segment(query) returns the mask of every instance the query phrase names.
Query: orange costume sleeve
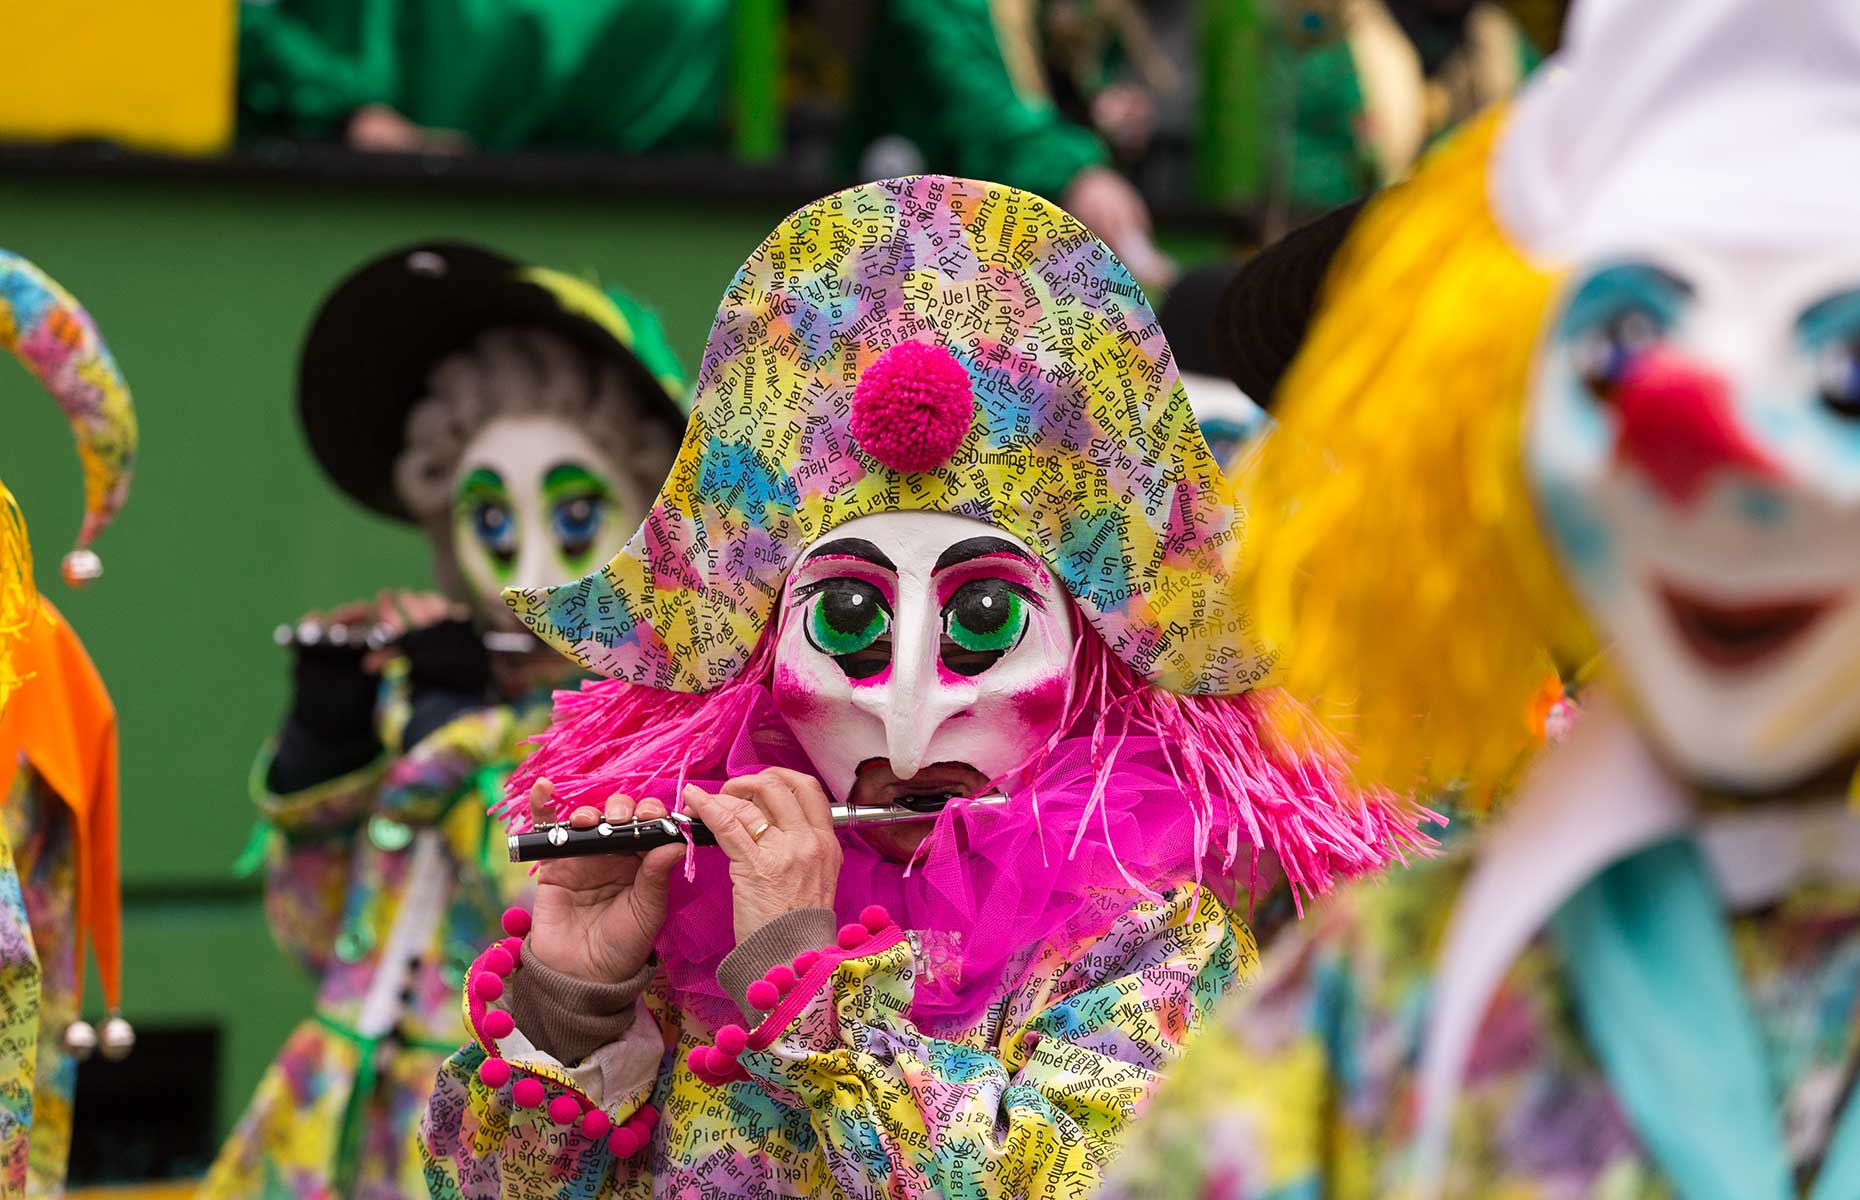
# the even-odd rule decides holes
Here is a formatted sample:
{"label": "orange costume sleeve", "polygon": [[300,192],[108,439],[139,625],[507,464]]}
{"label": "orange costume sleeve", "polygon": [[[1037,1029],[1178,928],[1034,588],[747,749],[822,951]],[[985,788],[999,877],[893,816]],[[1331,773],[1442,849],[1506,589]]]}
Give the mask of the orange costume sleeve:
{"label": "orange costume sleeve", "polygon": [[118,853],[118,745],[116,711],[96,669],[71,626],[47,599],[40,598],[40,611],[14,647],[14,665],[22,681],[0,715],[0,799],[8,795],[20,761],[27,761],[71,809],[78,840],[77,966],[81,985],[86,938],[94,949],[106,1003],[113,1012],[120,1006],[121,922]]}

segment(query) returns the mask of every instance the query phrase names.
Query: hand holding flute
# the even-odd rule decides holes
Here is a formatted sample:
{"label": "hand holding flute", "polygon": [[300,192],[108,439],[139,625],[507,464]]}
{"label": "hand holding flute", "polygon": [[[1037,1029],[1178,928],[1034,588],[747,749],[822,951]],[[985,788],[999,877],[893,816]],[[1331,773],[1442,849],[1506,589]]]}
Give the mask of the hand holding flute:
{"label": "hand holding flute", "polygon": [[[773,769],[729,781],[715,794],[690,786],[683,795],[685,805],[729,858],[736,938],[740,941],[775,918],[799,909],[832,907],[842,860],[828,799],[817,780],[796,772]],[[538,890],[529,937],[530,952],[548,967],[594,983],[619,983],[641,971],[666,915],[666,885],[685,848],[682,835],[641,855],[607,853],[544,861],[537,873]],[[587,805],[574,811],[564,825],[577,832],[667,818],[661,803],[615,795],[599,810]],[[539,780],[530,793],[532,817],[538,825],[551,820],[553,789]]]}
{"label": "hand holding flute", "polygon": [[[683,846],[666,845],[644,854],[583,858],[545,863],[539,870],[528,943],[530,952],[546,966],[587,982],[618,983],[634,978],[644,966],[667,913],[666,889],[671,873],[682,859]],[[589,829],[603,821],[616,824],[665,816],[665,807],[653,798],[635,804],[629,797],[615,795],[599,810],[585,806],[570,815],[568,826]],[[536,782],[529,797],[533,821],[552,820],[553,788],[547,779]]]}
{"label": "hand holding flute", "polygon": [[[367,656],[368,670],[378,671],[382,663],[409,639],[439,628],[459,627],[473,643],[469,654],[534,653],[541,644],[529,632],[472,629],[470,608],[435,593],[383,589],[374,599],[349,602],[326,612],[307,612],[295,622],[280,624],[273,630],[273,642],[282,647],[343,649]],[[464,653],[460,637],[451,637],[450,653]]]}
{"label": "hand holding flute", "polygon": [[[717,839],[707,825],[685,812],[672,812],[660,817],[646,818],[636,814],[632,821],[615,823],[602,820],[586,828],[565,822],[535,824],[530,830],[507,836],[509,862],[528,863],[601,855],[642,853],[657,847],[674,844],[717,845]],[[948,801],[939,801],[934,804],[912,808],[893,804],[877,807],[835,802],[829,808],[829,820],[836,829],[927,823],[932,821]],[[961,800],[965,806],[996,807],[1007,803],[1007,798],[999,793]]]}

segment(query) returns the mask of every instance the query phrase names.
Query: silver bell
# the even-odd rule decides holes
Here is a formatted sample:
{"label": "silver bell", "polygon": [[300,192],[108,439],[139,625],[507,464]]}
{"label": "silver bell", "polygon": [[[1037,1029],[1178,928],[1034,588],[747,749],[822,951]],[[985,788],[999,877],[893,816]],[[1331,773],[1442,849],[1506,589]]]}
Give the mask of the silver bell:
{"label": "silver bell", "polygon": [[80,548],[69,551],[62,561],[62,574],[67,586],[78,588],[100,577],[103,572],[103,567],[99,556],[90,548]]}
{"label": "silver bell", "polygon": [[100,1048],[103,1059],[117,1061],[126,1057],[134,1048],[136,1037],[133,1028],[129,1022],[118,1014],[112,1013],[102,1026],[100,1037]]}
{"label": "silver bell", "polygon": [[91,1024],[81,1019],[73,1022],[66,1027],[63,1036],[63,1041],[66,1048],[78,1061],[87,1061],[96,1050],[99,1042],[97,1031]]}

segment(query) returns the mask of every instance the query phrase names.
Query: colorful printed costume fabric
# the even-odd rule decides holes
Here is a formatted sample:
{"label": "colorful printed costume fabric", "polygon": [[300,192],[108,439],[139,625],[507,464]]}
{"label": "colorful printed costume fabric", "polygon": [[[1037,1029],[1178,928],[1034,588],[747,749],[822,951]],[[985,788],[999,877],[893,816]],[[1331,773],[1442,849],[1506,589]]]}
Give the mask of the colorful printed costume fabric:
{"label": "colorful printed costume fabric", "polygon": [[[278,834],[267,877],[267,916],[279,944],[321,980],[316,1012],[290,1036],[202,1186],[202,1197],[353,1200],[421,1195],[424,1189],[412,1135],[442,1060],[464,1037],[455,1000],[468,961],[495,929],[499,911],[528,884],[522,871],[505,863],[503,839],[484,811],[528,738],[548,719],[546,691],[517,702],[461,715],[421,740],[410,752],[290,796],[260,795],[260,811]],[[391,672],[384,686],[383,745],[396,746],[407,708],[405,677]]]}
{"label": "colorful printed costume fabric", "polygon": [[[18,986],[20,999],[36,989],[36,1020],[26,1021],[37,1050],[17,1060],[7,1051],[6,1060],[19,1063],[28,1082],[31,1102],[25,1160],[19,1160],[10,1146],[4,1153],[5,1195],[62,1196],[71,1139],[76,1062],[64,1044],[64,1031],[80,1014],[76,902],[78,890],[76,840],[69,806],[29,764],[16,773],[4,814],[9,878],[3,883],[6,930],[0,937],[8,993]],[[9,1026],[15,1013],[29,1017],[33,1010],[10,994],[1,999]],[[28,976],[37,976],[30,988],[25,985]]]}
{"label": "colorful printed costume fabric", "polygon": [[[1438,945],[1472,858],[1464,851],[1346,892],[1270,948],[1258,981],[1216,1017],[1137,1123],[1107,1183],[1106,1200],[1348,1200],[1411,1195],[1422,1020],[1437,981],[1431,955],[1414,949]],[[1645,1148],[1589,1035],[1563,943],[1546,933],[1513,962],[1484,1014],[1452,1114],[1444,1196],[1543,1199],[1663,1200],[1675,1194]],[[1839,1103],[1860,1061],[1860,908],[1851,889],[1799,884],[1772,904],[1729,920],[1731,950],[1783,1119],[1783,1136],[1799,1185],[1811,1179],[1827,1151]],[[1659,846],[1651,854],[1691,853],[1692,842]]]}
{"label": "colorful printed costume fabric", "polygon": [[[887,925],[854,951],[829,952],[804,975],[740,1060],[749,1077],[716,1088],[699,1081],[685,1060],[715,1035],[667,1003],[661,977],[627,1035],[569,1070],[536,1051],[519,1057],[513,1079],[493,1088],[478,1077],[487,1056],[483,1038],[454,1055],[444,1067],[421,1137],[432,1195],[442,1200],[725,1196],[1080,1197],[1094,1193],[1114,1137],[1204,1019],[1211,1003],[1254,967],[1254,943],[1234,914],[1205,891],[1182,886],[1158,904],[1138,902],[1098,938],[1037,948],[1038,969],[967,1028],[930,1033],[906,1018],[922,951],[915,938]],[[575,1111],[581,1130],[556,1124],[549,1110],[516,1106],[512,1094],[537,1078],[577,1087],[604,1117]],[[587,1130],[622,1126],[649,1102],[661,1114],[641,1151],[625,1160]]]}
{"label": "colorful printed costume fabric", "polygon": [[0,1193],[22,1195],[27,1182],[33,1132],[41,975],[26,905],[10,843],[0,838]]}
{"label": "colorful printed costume fabric", "polygon": [[[0,1060],[6,1064],[0,1094],[6,1130],[0,1133],[0,1195],[62,1196],[71,1138],[76,1065],[63,1036],[78,1016],[82,997],[82,968],[93,903],[110,909],[102,925],[113,931],[117,904],[115,871],[116,714],[87,655],[67,622],[41,598],[41,615],[32,621],[13,657],[25,679],[0,719],[0,787],[6,788],[0,835],[6,861],[0,867]],[[114,943],[98,952],[114,978]],[[93,858],[108,851],[111,863],[84,865],[86,847]]]}
{"label": "colorful printed costume fabric", "polygon": [[0,347],[16,355],[57,401],[74,431],[85,481],[86,511],[76,544],[84,550],[113,519],[127,498],[138,441],[138,429],[131,396],[112,354],[87,311],[63,287],[21,256],[0,248]]}

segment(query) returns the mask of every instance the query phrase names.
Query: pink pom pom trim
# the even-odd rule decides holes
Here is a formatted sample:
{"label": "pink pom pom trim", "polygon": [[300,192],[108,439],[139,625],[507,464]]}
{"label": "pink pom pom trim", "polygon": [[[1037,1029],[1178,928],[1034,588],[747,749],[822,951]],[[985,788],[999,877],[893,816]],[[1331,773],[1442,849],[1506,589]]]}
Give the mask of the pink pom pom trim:
{"label": "pink pom pom trim", "polygon": [[487,950],[482,960],[482,966],[500,977],[508,976],[514,967],[514,960],[507,950],[500,944],[494,946]]}
{"label": "pink pom pom trim", "polygon": [[780,998],[777,988],[765,978],[751,983],[746,990],[745,997],[751,1007],[761,1011],[767,1011],[775,1007]]}
{"label": "pink pom pom trim", "polygon": [[837,939],[837,943],[840,948],[846,950],[853,950],[865,943],[870,936],[869,932],[862,924],[848,923],[839,929]]}
{"label": "pink pom pom trim", "polygon": [[591,1139],[597,1139],[606,1135],[611,1127],[611,1121],[605,1112],[599,1109],[592,1109],[582,1117],[580,1128],[583,1135]]}
{"label": "pink pom pom trim", "polygon": [[477,998],[486,1002],[494,1001],[502,996],[504,988],[502,978],[486,969],[477,973],[472,980],[472,991]]}
{"label": "pink pom pom trim", "polygon": [[717,1049],[727,1056],[733,1059],[743,1053],[747,1046],[747,1032],[741,1025],[729,1024],[720,1028],[717,1033],[715,1043]]}
{"label": "pink pom pom trim", "polygon": [[[710,1045],[698,1045],[689,1050],[686,1060],[687,1066],[700,1083],[715,1087],[750,1078],[747,1071],[731,1056]],[[649,1130],[652,1122],[657,1120],[657,1109],[651,1109],[651,1117],[636,1116],[633,1121],[645,1121],[643,1128]],[[652,1107],[648,1105],[641,1109],[641,1114]]]}
{"label": "pink pom pom trim", "polygon": [[527,1077],[520,1080],[512,1087],[512,1099],[517,1106],[525,1108],[534,1108],[540,1106],[543,1102],[545,1092],[543,1084],[537,1078]]}
{"label": "pink pom pom trim", "polygon": [[505,910],[502,916],[502,927],[508,935],[519,938],[526,936],[531,927],[531,915],[527,910],[514,906]]}
{"label": "pink pom pom trim", "polygon": [[548,1112],[551,1119],[555,1124],[565,1126],[574,1123],[581,1115],[581,1106],[574,1096],[565,1094],[555,1098],[548,1106]]}
{"label": "pink pom pom trim", "polygon": [[890,923],[889,913],[884,906],[876,904],[866,906],[861,912],[859,919],[861,924],[871,933],[877,933]]}
{"label": "pink pom pom trim", "polygon": [[767,971],[764,978],[774,986],[780,995],[785,996],[795,985],[797,981],[795,972],[791,966],[785,963],[778,964]]}
{"label": "pink pom pom trim", "polygon": [[510,1035],[514,1029],[514,1019],[508,1011],[494,1009],[486,1012],[481,1024],[481,1031],[492,1040],[500,1039]]}
{"label": "pink pom pom trim", "polygon": [[611,1134],[608,1142],[610,1150],[619,1158],[630,1158],[641,1149],[642,1140],[637,1132],[630,1126],[624,1125]]}
{"label": "pink pom pom trim", "polygon": [[863,451],[886,467],[902,472],[923,472],[943,464],[960,445],[973,425],[975,404],[969,373],[947,348],[935,343],[907,341],[887,349],[860,374],[852,404],[851,433]]}
{"label": "pink pom pom trim", "polygon": [[798,954],[793,961],[793,968],[798,975],[804,975],[816,965],[820,958],[820,951],[810,950]]}
{"label": "pink pom pom trim", "polygon": [[502,1087],[510,1078],[512,1071],[510,1064],[502,1058],[492,1057],[486,1059],[479,1068],[478,1077],[486,1086],[494,1088]]}

